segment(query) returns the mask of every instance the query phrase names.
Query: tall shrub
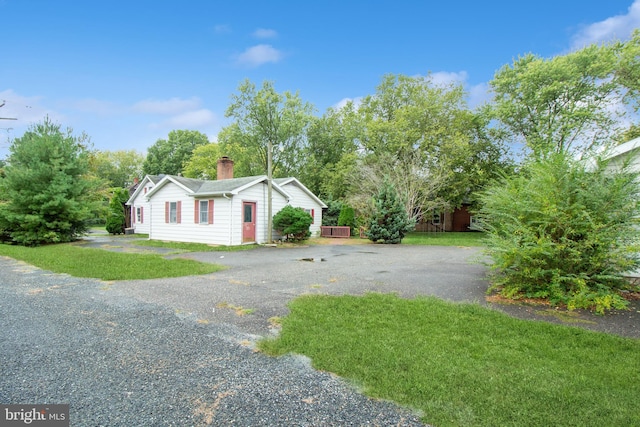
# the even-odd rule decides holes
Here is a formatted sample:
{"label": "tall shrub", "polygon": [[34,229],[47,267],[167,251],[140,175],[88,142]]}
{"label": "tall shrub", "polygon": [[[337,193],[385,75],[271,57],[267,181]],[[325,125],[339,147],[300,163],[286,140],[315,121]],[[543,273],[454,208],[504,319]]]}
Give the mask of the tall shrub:
{"label": "tall shrub", "polygon": [[128,199],[128,191],[123,188],[115,188],[109,204],[109,210],[106,223],[106,230],[111,234],[124,234],[126,222],[125,217],[125,211],[126,207],[125,204]]}
{"label": "tall shrub", "polygon": [[607,171],[605,163],[598,161],[596,167],[587,167],[564,151],[527,165],[519,175],[503,179],[486,190],[481,196],[481,227],[487,234],[487,252],[493,259],[492,289],[507,297],[514,298],[524,297],[547,298],[554,304],[564,303],[570,308],[592,308],[601,313],[610,308],[622,308],[627,304],[616,291],[626,284],[622,274],[638,267],[638,242],[640,234],[634,219],[639,213],[637,204],[638,188],[637,175],[623,171]]}
{"label": "tall shrub", "polygon": [[369,239],[374,242],[396,244],[401,242],[407,232],[411,231],[415,227],[415,222],[409,218],[402,201],[391,183],[386,178],[375,200],[375,208],[369,223],[369,227],[366,234]]}
{"label": "tall shrub", "polygon": [[356,221],[355,212],[353,208],[347,205],[343,205],[339,215],[338,222],[337,226],[349,226],[351,231],[350,232],[353,236],[357,228]]}

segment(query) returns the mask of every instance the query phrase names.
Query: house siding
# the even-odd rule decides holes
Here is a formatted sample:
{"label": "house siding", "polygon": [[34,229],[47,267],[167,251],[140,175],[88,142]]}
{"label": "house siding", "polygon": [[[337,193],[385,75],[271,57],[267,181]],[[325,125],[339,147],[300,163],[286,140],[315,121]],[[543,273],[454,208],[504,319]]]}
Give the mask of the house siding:
{"label": "house siding", "polygon": [[[143,234],[149,234],[150,230],[150,219],[148,216],[150,204],[146,197],[146,193],[154,187],[154,184],[148,181],[141,183],[144,185],[143,189],[136,197],[131,205],[129,206],[131,215],[131,225],[134,230],[134,233]],[[136,214],[138,208],[142,208],[142,221],[138,221]]]}
{"label": "house siding", "polygon": [[[214,208],[213,224],[202,224],[194,222],[195,207],[194,198],[186,193],[185,190],[169,182],[154,194],[151,203],[151,219],[153,226],[150,233],[150,239],[160,240],[225,245],[231,244],[229,239],[230,211],[230,201],[223,197],[211,198],[210,196],[201,200],[213,200]],[[180,202],[181,208],[179,212],[180,223],[165,223],[165,202]]]}
{"label": "house siding", "polygon": [[[240,187],[225,194],[213,196],[204,190],[201,197],[197,195],[199,186],[190,186],[193,182],[175,182],[173,178],[167,177],[152,191],[150,199],[147,201],[148,192],[142,194],[147,204],[144,209],[144,221],[147,225],[150,239],[183,242],[192,242],[223,245],[243,245],[243,206],[245,202],[255,203],[255,243],[262,244],[267,242],[268,206],[268,186],[265,180],[258,179],[249,187]],[[312,235],[319,235],[323,205],[309,195],[296,180],[281,187],[275,186],[272,195],[272,216],[288,204],[313,211],[314,219],[311,229]],[[212,211],[208,223],[199,223],[199,200],[207,200]],[[175,217],[177,221],[172,223],[169,217],[169,208],[173,202],[178,207]],[[272,237],[276,241],[282,237],[274,230]]]}
{"label": "house siding", "polygon": [[289,203],[292,207],[298,207],[312,211],[313,211],[313,222],[310,227],[311,236],[316,237],[320,235],[320,227],[322,224],[322,205],[319,204],[309,196],[306,192],[293,182],[292,182],[281,187],[292,197]]}

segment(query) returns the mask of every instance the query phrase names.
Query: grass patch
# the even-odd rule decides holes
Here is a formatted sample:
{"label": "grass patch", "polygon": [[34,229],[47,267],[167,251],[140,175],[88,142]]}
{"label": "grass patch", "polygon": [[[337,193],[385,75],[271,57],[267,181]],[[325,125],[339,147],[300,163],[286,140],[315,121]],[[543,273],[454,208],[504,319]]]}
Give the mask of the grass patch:
{"label": "grass patch", "polygon": [[402,244],[415,245],[448,246],[484,246],[483,240],[486,234],[479,232],[442,232],[438,233],[420,232],[409,232],[402,241]]}
{"label": "grass patch", "polygon": [[216,246],[200,243],[171,242],[167,241],[151,240],[141,240],[131,242],[137,246],[156,247],[175,249],[187,252],[204,252],[219,251],[230,252],[250,250],[259,246],[257,245],[222,246],[224,245]]}
{"label": "grass patch", "polygon": [[282,330],[279,337],[261,341],[258,348],[272,355],[298,353],[310,356],[316,369],[330,371],[353,381],[372,397],[392,400],[419,411],[424,422],[439,426],[621,426],[640,424],[640,341],[564,326],[514,319],[502,313],[472,304],[455,304],[429,297],[406,300],[393,295],[369,294],[363,297],[310,295],[294,300],[290,305],[290,314],[282,320]]}
{"label": "grass patch", "polygon": [[127,280],[164,278],[206,274],[219,271],[225,267],[184,259],[165,259],[161,255],[151,254],[143,254],[121,253],[89,248],[82,248],[69,244],[59,244],[36,247],[27,247],[11,245],[0,245],[0,255],[6,256],[23,261],[40,268],[58,273],[64,273],[77,277],[97,278],[103,280]]}

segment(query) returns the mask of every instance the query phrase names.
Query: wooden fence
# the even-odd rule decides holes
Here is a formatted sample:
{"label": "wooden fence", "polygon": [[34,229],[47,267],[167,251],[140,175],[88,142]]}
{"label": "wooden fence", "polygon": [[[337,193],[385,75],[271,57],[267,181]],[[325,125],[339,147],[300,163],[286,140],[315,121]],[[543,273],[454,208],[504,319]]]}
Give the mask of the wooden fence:
{"label": "wooden fence", "polygon": [[338,238],[350,238],[350,226],[321,226],[321,237]]}

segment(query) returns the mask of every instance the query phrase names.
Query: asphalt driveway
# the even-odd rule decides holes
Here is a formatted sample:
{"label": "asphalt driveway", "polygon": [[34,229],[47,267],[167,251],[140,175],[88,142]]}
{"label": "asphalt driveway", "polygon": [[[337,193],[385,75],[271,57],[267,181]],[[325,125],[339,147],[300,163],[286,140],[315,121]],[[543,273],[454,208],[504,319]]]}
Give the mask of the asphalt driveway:
{"label": "asphalt driveway", "polygon": [[[277,331],[273,319],[287,314],[287,302],[299,295],[311,293],[360,294],[367,292],[395,292],[401,296],[432,295],[454,301],[485,303],[485,267],[477,261],[481,254],[479,249],[448,247],[364,245],[315,245],[299,248],[258,248],[252,251],[192,253],[176,255],[229,266],[226,270],[208,275],[169,279],[105,282],[46,272],[7,258],[0,258],[0,403],[71,403],[71,425],[87,426],[176,425],[308,426],[323,425],[421,425],[417,416],[407,409],[365,398],[355,387],[327,373],[314,371],[304,357],[294,356],[271,358],[253,351],[254,340]],[[588,313],[577,313],[577,326],[638,337],[638,306],[629,312],[599,318]],[[543,309],[524,306],[495,306],[520,317],[566,322],[562,316],[549,316]],[[150,250],[132,246],[130,240],[104,241],[94,239],[84,244],[112,250]]]}

